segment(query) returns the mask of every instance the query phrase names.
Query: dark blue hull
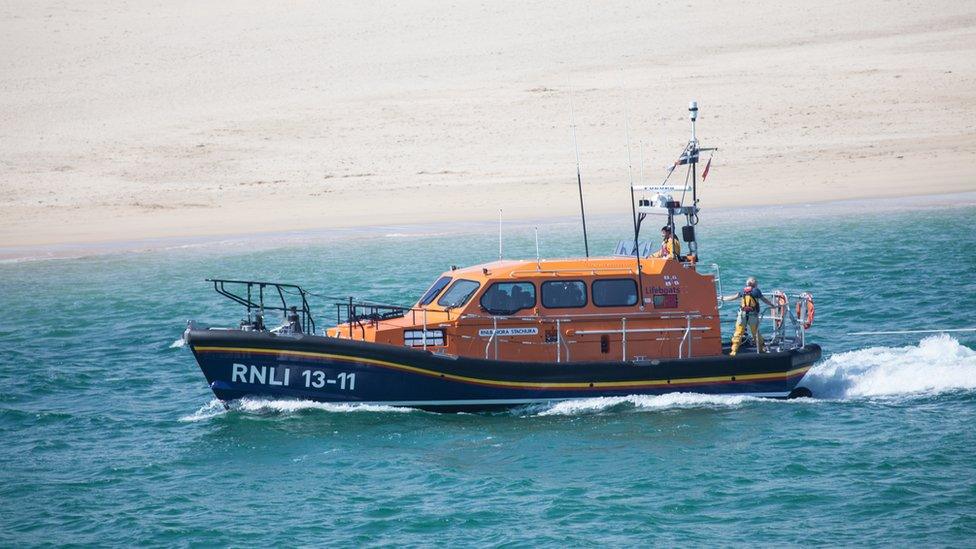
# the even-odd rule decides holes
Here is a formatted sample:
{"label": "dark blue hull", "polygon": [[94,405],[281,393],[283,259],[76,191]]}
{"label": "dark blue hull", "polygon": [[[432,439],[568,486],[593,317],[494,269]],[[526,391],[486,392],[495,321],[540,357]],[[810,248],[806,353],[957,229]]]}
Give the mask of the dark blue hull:
{"label": "dark blue hull", "polygon": [[227,401],[249,396],[308,400],[336,403],[371,403],[441,410],[481,410],[579,398],[636,395],[656,395],[674,392],[787,397],[822,353],[816,344],[788,352],[637,362],[593,362],[547,363],[501,361],[447,357],[409,348],[315,336],[278,336],[270,333],[229,330],[194,330],[187,333],[187,340],[213,392],[219,400]]}

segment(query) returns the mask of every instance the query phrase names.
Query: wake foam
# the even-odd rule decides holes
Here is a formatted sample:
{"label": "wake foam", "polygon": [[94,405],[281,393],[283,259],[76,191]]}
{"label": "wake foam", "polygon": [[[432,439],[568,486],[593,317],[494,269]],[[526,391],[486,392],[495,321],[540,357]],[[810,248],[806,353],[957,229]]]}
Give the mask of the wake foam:
{"label": "wake foam", "polygon": [[670,409],[711,408],[734,408],[740,406],[744,403],[764,400],[759,398],[739,395],[712,395],[693,393],[671,393],[662,395],[651,396],[647,395],[634,395],[622,397],[602,397],[568,400],[549,405],[534,414],[538,416],[576,415],[591,414],[616,410],[652,411]]}
{"label": "wake foam", "polygon": [[169,346],[169,348],[180,348],[184,347],[185,343],[185,340],[181,337],[173,341]]}
{"label": "wake foam", "polygon": [[259,414],[263,415],[272,414],[289,415],[308,410],[317,410],[336,413],[365,412],[378,413],[402,413],[419,411],[414,409],[401,407],[378,405],[325,403],[303,400],[281,400],[246,398],[237,401],[229,402],[226,406],[219,399],[214,399],[194,413],[180,418],[180,422],[188,422],[203,421],[230,413]]}
{"label": "wake foam", "polygon": [[846,400],[850,399],[907,396],[926,396],[955,391],[976,389],[976,351],[960,344],[957,340],[945,334],[924,338],[918,345],[899,347],[873,347],[834,355],[809,371],[799,385],[811,389],[815,399],[799,399],[788,401],[773,401],[755,397],[728,395],[711,395],[692,393],[674,393],[657,396],[640,396],[592,398],[566,401],[528,410],[530,415],[543,416],[595,414],[610,411],[650,411],[672,409],[713,408],[732,408],[756,402],[813,403],[824,400]]}
{"label": "wake foam", "polygon": [[227,411],[222,402],[217,399],[213,399],[212,401],[202,407],[194,413],[180,418],[179,421],[184,422],[191,422],[207,420],[211,418],[225,414]]}
{"label": "wake foam", "polygon": [[304,400],[282,400],[245,398],[230,404],[231,410],[249,413],[276,413],[289,414],[309,410],[317,410],[340,413],[357,412],[394,412],[401,413],[418,411],[411,408],[382,405],[376,405],[349,403],[327,403]]}
{"label": "wake foam", "polygon": [[809,371],[800,385],[809,388],[817,399],[845,399],[863,397],[880,397],[904,395],[929,395],[959,390],[976,389],[976,351],[962,345],[956,339],[944,334],[926,337],[917,346],[891,347],[876,347],[836,354]]}

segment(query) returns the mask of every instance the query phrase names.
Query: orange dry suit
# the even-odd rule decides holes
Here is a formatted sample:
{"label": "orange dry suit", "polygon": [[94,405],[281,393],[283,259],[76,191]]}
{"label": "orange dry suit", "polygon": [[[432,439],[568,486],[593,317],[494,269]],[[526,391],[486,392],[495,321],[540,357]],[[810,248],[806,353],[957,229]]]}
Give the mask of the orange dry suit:
{"label": "orange dry suit", "polygon": [[747,324],[756,342],[758,352],[765,352],[765,344],[759,329],[759,315],[760,311],[759,300],[762,296],[762,292],[757,287],[747,286],[736,295],[741,298],[734,334],[733,335],[730,355],[735,356],[741,344]]}

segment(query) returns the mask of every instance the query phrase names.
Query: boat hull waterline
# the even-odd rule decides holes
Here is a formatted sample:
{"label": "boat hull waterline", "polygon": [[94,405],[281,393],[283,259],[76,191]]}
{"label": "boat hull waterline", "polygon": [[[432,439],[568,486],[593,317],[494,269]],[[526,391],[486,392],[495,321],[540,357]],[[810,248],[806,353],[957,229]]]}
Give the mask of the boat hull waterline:
{"label": "boat hull waterline", "polygon": [[787,398],[822,353],[817,344],[786,351],[759,354],[743,353],[735,357],[723,356],[639,361],[539,363],[445,356],[410,348],[311,335],[282,336],[266,332],[231,330],[190,330],[184,336],[217,399],[227,402],[247,397],[308,400],[327,403],[401,406],[443,411],[477,411],[582,398],[664,394],[676,392]]}

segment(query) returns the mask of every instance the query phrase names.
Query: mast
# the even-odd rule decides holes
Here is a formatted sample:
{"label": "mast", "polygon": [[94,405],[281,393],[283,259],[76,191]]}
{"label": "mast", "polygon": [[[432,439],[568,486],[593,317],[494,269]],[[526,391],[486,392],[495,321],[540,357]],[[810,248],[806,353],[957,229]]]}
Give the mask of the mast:
{"label": "mast", "polygon": [[[698,103],[694,100],[689,103],[689,116],[691,123],[691,137],[678,159],[668,169],[662,182],[657,185],[645,185],[642,180],[639,185],[632,185],[632,190],[653,193],[649,198],[640,197],[637,206],[637,230],[638,238],[641,223],[647,215],[655,215],[666,216],[666,224],[674,238],[678,238],[675,229],[675,216],[682,215],[686,218],[682,230],[681,239],[688,244],[689,255],[694,256],[693,262],[698,262],[698,246],[694,226],[698,224],[697,163],[701,152],[718,150],[715,148],[701,148],[697,139],[696,124],[698,113]],[[688,164],[684,184],[667,183],[678,167]],[[692,204],[685,204],[685,198],[688,191],[692,192]],[[680,196],[674,195],[680,192]]]}
{"label": "mast", "polygon": [[[640,311],[644,309],[642,284],[642,279],[639,242],[639,228],[636,209],[634,187],[632,162],[631,157],[631,146],[629,132],[629,120],[625,117],[625,129],[627,140],[629,183],[631,197],[632,213],[632,218],[634,230],[634,245],[633,249],[636,260],[637,271],[636,274],[639,292],[639,297],[638,302]],[[640,147],[641,156],[643,156],[642,147]],[[642,166],[641,173],[643,172]]]}
{"label": "mast", "polygon": [[[689,103],[689,116],[691,123],[691,139],[689,145],[689,166],[691,174],[692,190],[692,204],[690,209],[685,209],[686,221],[686,225],[683,229],[682,239],[687,239],[689,254],[694,255],[697,260],[697,241],[694,232],[694,224],[693,219],[697,217],[697,208],[698,204],[697,193],[697,173],[698,145],[696,131],[696,122],[698,114],[698,106],[697,101],[693,100]],[[685,235],[686,231],[691,234]]]}
{"label": "mast", "polygon": [[589,258],[588,247],[588,242],[585,218],[585,212],[582,189],[580,165],[580,157],[576,131],[575,113],[572,90],[570,95],[571,103],[571,121],[576,158],[577,178],[581,215],[584,243],[586,257]]}
{"label": "mast", "polygon": [[698,202],[697,195],[697,187],[696,180],[697,168],[698,146],[696,131],[696,123],[698,112],[698,106],[697,101],[693,100],[689,103],[689,114],[691,122],[691,140],[689,149],[692,184],[693,206],[697,206]]}

